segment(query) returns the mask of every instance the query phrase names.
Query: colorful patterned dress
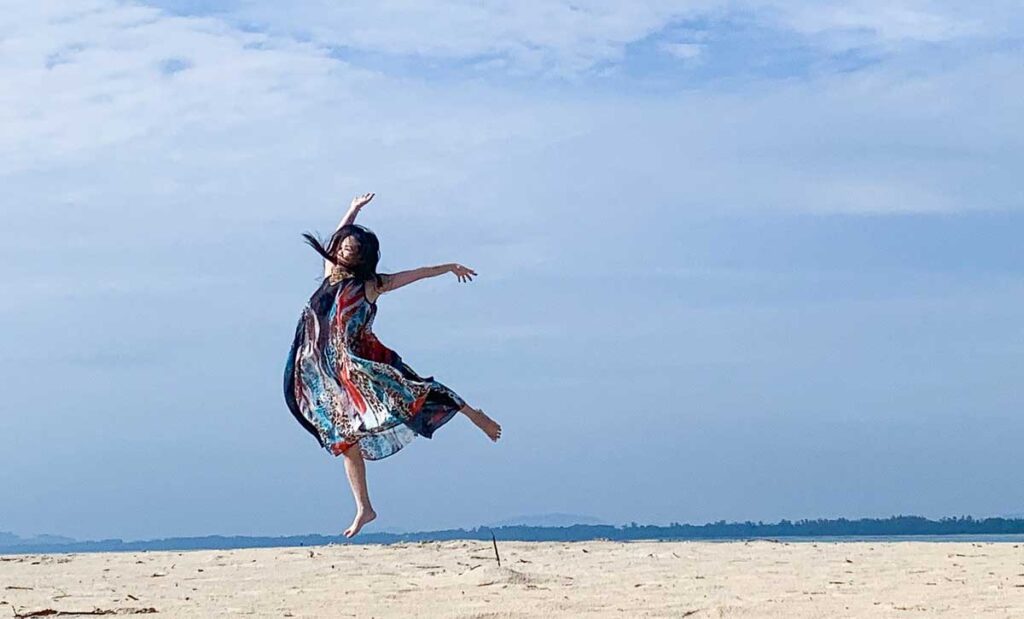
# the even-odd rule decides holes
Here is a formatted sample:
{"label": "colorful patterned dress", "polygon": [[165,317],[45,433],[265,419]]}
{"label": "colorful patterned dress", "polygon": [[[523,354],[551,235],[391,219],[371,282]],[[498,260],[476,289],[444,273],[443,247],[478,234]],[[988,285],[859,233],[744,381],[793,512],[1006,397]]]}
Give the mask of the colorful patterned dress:
{"label": "colorful patterned dress", "polygon": [[335,276],[326,279],[311,297],[299,320],[284,373],[284,394],[287,405],[297,420],[334,456],[357,444],[365,460],[378,460],[394,454],[418,435],[430,438],[436,430],[452,418],[465,403],[457,394],[431,377],[421,377],[402,361],[399,355],[382,344],[371,330],[377,306],[366,298],[363,281]]}

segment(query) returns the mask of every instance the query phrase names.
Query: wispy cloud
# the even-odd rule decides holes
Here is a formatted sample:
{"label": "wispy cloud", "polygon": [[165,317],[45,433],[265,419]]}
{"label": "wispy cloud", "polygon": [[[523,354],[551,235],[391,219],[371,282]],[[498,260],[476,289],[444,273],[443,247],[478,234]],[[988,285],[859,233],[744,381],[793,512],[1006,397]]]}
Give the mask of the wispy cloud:
{"label": "wispy cloud", "polygon": [[[1015,37],[1011,24],[1020,24],[1019,8],[1009,2],[987,3],[983,6],[927,0],[858,0],[854,2],[793,0],[742,0],[734,3],[721,0],[646,0],[625,3],[608,0],[544,1],[463,3],[452,0],[383,3],[364,1],[341,3],[316,0],[281,5],[255,0],[238,0],[216,14],[245,25],[334,46],[344,50],[409,58],[413,61],[460,61],[451,67],[471,73],[483,66],[516,74],[529,74],[568,78],[591,72],[602,74],[629,54],[629,46],[651,38],[671,46],[676,42],[661,37],[677,26],[691,23],[728,25],[739,23],[775,30],[817,48],[821,54],[839,53],[853,49],[896,50],[922,43],[941,44],[972,38]],[[682,47],[674,49],[691,57],[695,48]],[[167,6],[178,6],[177,2],[155,2]]]}
{"label": "wispy cloud", "polygon": [[408,2],[389,3],[361,2],[341,4],[319,0],[286,7],[263,2],[241,1],[233,12],[237,17],[260,24],[271,31],[297,34],[323,43],[385,54],[449,59],[501,57],[513,73],[537,72],[566,76],[621,58],[625,45],[657,32],[670,21],[698,15],[715,4],[710,2],[644,2],[628,3],[586,0],[582,2],[546,2],[542,1],[469,3],[446,0],[430,3]]}
{"label": "wispy cloud", "polygon": [[700,56],[704,50],[704,46],[696,43],[662,43],[661,48],[671,55],[684,60],[691,60]]}
{"label": "wispy cloud", "polygon": [[853,2],[814,2],[792,3],[780,12],[779,23],[798,33],[820,35],[832,35],[838,40],[852,41],[851,35],[859,36],[860,43],[875,44],[894,44],[920,42],[943,42],[986,33],[986,25],[982,20],[963,14],[952,7],[943,7],[933,2],[881,2],[874,0],[861,0]]}
{"label": "wispy cloud", "polygon": [[0,157],[6,171],[59,161],[88,160],[94,148],[140,140],[152,141],[173,136],[186,127],[222,128],[277,116],[284,110],[294,111],[320,99],[322,92],[367,77],[354,70],[338,71],[344,66],[299,43],[237,30],[216,19],[168,16],[157,9],[102,0],[95,0],[86,7],[76,2],[23,3],[7,11],[14,29],[0,43],[5,78],[10,85],[0,100],[3,140]]}
{"label": "wispy cloud", "polygon": [[[436,4],[430,26],[422,23],[426,9],[305,2],[286,12],[266,3],[238,2],[230,15],[172,15],[152,7],[97,0],[87,4],[61,2],[16,4],[2,45],[3,71],[11,86],[0,99],[0,157],[9,189],[22,203],[87,204],[96,200],[168,204],[182,200],[214,204],[222,217],[241,209],[229,205],[246,195],[248,215],[270,212],[300,182],[310,197],[387,179],[401,208],[427,212],[444,202],[483,212],[497,191],[520,204],[533,204],[532,197],[567,191],[594,204],[627,185],[647,199],[699,209],[765,208],[849,212],[924,211],[1014,207],[1020,198],[1012,183],[1011,161],[999,155],[1024,138],[1016,106],[1023,69],[1006,54],[984,50],[932,65],[910,52],[854,73],[810,75],[796,82],[752,75],[741,81],[684,83],[660,98],[608,96],[593,84],[549,94],[467,79],[415,79],[338,59],[330,44],[401,53],[477,56],[499,52],[508,64],[540,53],[548,62],[579,69],[619,56],[627,43],[659,31],[682,15],[716,15],[725,10],[719,3],[646,3],[623,9],[620,3],[482,5]],[[864,2],[855,10],[795,3],[760,3],[749,7],[751,17],[811,34],[862,29],[878,40],[934,40],[988,31],[991,16],[962,27],[935,25],[966,20],[940,5],[894,13]],[[665,51],[703,60],[706,39],[665,42]],[[541,165],[580,168],[570,176],[549,179]],[[89,179],[112,169],[122,170],[115,185]],[[238,25],[243,18],[269,24],[260,31]],[[35,175],[50,170],[44,199]],[[971,92],[990,91],[984,111]],[[588,175],[587,166],[603,175],[575,189]],[[313,40],[295,38],[303,23]]]}

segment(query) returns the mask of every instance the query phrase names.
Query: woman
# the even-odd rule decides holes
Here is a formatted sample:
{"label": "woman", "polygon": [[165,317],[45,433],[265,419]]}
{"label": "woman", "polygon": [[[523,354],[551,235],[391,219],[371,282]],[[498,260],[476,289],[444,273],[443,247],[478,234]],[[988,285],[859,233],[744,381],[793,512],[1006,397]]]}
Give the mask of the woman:
{"label": "woman", "polygon": [[460,282],[471,282],[476,273],[463,265],[449,264],[386,274],[378,274],[379,242],[370,230],[354,224],[357,214],[375,195],[371,193],[356,197],[326,246],[309,234],[303,234],[309,245],[324,258],[324,280],[311,297],[300,317],[283,378],[286,403],[297,420],[333,455],[342,455],[357,509],[354,520],[343,535],[350,538],[376,517],[368,496],[364,460],[378,460],[394,454],[418,435],[428,437],[458,413],[464,414],[494,442],[501,436],[501,427],[482,411],[469,406],[459,395],[431,377],[421,377],[376,338],[371,329],[379,296],[422,279],[452,272]]}

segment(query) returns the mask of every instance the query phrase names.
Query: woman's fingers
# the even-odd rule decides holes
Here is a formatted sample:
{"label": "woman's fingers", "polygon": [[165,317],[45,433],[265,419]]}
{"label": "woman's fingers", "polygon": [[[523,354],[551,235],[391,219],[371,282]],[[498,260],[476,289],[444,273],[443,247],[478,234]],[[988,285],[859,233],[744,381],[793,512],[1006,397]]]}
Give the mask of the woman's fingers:
{"label": "woman's fingers", "polygon": [[460,282],[472,281],[473,277],[477,276],[477,274],[474,270],[459,264],[453,264],[452,271],[457,277]]}
{"label": "woman's fingers", "polygon": [[353,205],[363,206],[372,200],[376,193],[370,192],[371,193],[366,193],[356,197],[352,201]]}

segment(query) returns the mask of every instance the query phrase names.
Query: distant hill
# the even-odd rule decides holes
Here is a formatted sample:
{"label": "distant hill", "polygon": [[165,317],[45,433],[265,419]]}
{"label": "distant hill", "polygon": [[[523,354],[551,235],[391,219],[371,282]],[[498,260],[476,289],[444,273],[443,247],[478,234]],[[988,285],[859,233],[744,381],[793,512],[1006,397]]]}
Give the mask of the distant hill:
{"label": "distant hill", "polygon": [[73,543],[78,541],[72,538],[63,536],[45,534],[37,535],[29,538],[25,538],[10,532],[0,531],[0,548],[27,545],[35,545],[62,544]]}
{"label": "distant hill", "polygon": [[363,533],[351,541],[340,536],[306,535],[279,537],[214,536],[134,541],[111,539],[95,541],[76,541],[57,536],[41,536],[22,538],[9,533],[0,536],[0,554],[123,551],[171,551],[273,547],[318,546],[330,544],[382,544],[470,539],[490,541],[492,533],[500,541],[580,541],[600,539],[617,541],[656,540],[736,540],[764,538],[849,538],[984,535],[1024,536],[1024,519],[958,517],[933,520],[915,516],[895,516],[885,519],[782,520],[777,523],[721,521],[699,525],[673,523],[667,526],[629,524],[623,527],[600,524],[576,524],[561,527],[549,526],[514,525],[408,533]]}

